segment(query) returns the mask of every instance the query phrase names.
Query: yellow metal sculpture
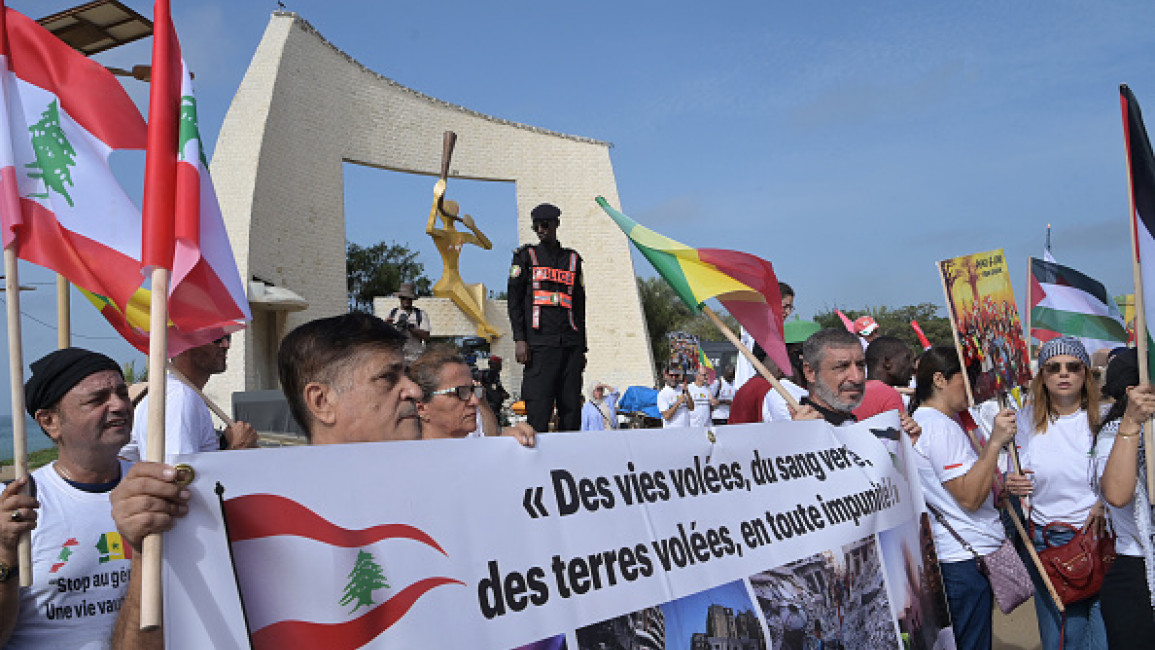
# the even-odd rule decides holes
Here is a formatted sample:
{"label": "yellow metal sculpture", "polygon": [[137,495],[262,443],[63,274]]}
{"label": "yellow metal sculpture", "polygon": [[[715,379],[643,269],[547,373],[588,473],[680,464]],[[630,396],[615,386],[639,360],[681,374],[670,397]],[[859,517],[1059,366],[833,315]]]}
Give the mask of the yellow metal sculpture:
{"label": "yellow metal sculpture", "polygon": [[[443,272],[433,288],[433,296],[451,299],[477,326],[477,335],[490,340],[501,335],[499,331],[490,324],[485,315],[487,292],[483,283],[466,284],[459,273],[459,257],[464,245],[472,244],[486,250],[492,249],[492,243],[475,224],[470,215],[458,216],[459,208],[456,202],[444,199],[451,155],[456,138],[454,132],[446,132],[445,136],[441,176],[434,188],[434,198],[426,229],[427,234],[432,237],[443,261]],[[470,232],[459,231],[454,226],[459,220]],[[442,221],[442,227],[436,227],[438,218]]]}

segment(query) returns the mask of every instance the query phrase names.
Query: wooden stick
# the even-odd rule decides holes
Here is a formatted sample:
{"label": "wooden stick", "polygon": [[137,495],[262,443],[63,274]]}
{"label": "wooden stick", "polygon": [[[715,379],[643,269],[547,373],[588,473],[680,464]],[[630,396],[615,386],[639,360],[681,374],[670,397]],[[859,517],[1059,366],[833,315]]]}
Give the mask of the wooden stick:
{"label": "wooden stick", "polygon": [[[13,436],[13,453],[15,478],[19,479],[28,475],[28,466],[24,387],[21,322],[17,254],[14,245],[4,249],[10,371],[11,405]],[[18,574],[20,587],[32,587],[32,569],[30,533],[25,533],[18,539]],[[20,493],[30,494],[30,486],[26,485]]]}
{"label": "wooden stick", "polygon": [[948,310],[948,316],[957,354],[959,359],[961,371],[966,381],[964,382],[969,406],[974,407],[975,401],[971,386],[971,378],[968,374],[959,336],[959,328],[955,313],[954,304],[941,262],[935,264],[940,277]]}
{"label": "wooden stick", "polygon": [[[1150,384],[1148,373],[1147,344],[1148,335],[1145,312],[1145,302],[1137,228],[1141,227],[1136,223],[1136,207],[1134,198],[1133,173],[1128,143],[1127,163],[1130,205],[1129,222],[1131,226],[1132,254],[1132,265],[1134,289],[1134,327],[1138,357],[1140,386]],[[1147,452],[1146,460],[1148,496],[1155,493],[1155,455]],[[1152,429],[1149,421],[1143,427],[1143,441],[1146,450],[1154,449],[1153,444]]]}
{"label": "wooden stick", "polygon": [[[747,358],[763,377],[769,381],[774,389],[786,402],[792,411],[800,408],[799,402],[785,388],[763,362],[758,360],[753,354],[718,316],[715,312],[706,305],[702,305],[701,309],[706,315],[731,343]],[[775,365],[773,361],[768,356],[767,361],[770,365]]]}
{"label": "wooden stick", "polygon": [[234,426],[235,422],[225,411],[203,392],[200,388],[195,385],[170,361],[167,364],[168,371],[177,379],[195,392],[212,412],[228,427]]}
{"label": "wooden stick", "polygon": [[58,348],[63,349],[71,347],[70,320],[71,320],[70,309],[70,282],[62,275],[58,274],[56,285],[57,289],[58,335]]}
{"label": "wooden stick", "polygon": [[[153,268],[151,283],[149,377],[150,404],[148,409],[146,462],[165,462],[165,374],[167,351],[167,296],[169,284],[169,271],[164,268]],[[160,534],[150,534],[143,539],[141,565],[142,577],[141,616],[141,629],[147,631],[159,628],[162,620],[162,538]]]}
{"label": "wooden stick", "polygon": [[[1065,608],[1041,562],[1032,540],[1029,536],[1013,507],[1008,503],[1006,509],[1027,549],[1032,560],[1042,580],[1059,612],[1063,613]],[[1009,444],[1008,449],[1014,470],[1017,474],[1022,474],[1018,452],[1013,440]]]}

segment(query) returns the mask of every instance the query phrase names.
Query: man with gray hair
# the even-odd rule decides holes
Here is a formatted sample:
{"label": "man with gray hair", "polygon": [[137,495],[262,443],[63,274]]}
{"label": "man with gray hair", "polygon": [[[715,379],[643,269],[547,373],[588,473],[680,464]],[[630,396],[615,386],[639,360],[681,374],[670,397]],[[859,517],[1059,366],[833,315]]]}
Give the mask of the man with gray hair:
{"label": "man with gray hair", "polygon": [[[823,419],[836,427],[858,421],[852,411],[862,403],[866,382],[866,358],[857,336],[845,330],[829,328],[814,333],[803,343],[803,371],[808,382],[809,396],[801,399],[801,407],[792,413],[793,420],[812,419]],[[921,433],[921,428],[906,412],[900,411],[899,416],[903,429],[914,442]]]}

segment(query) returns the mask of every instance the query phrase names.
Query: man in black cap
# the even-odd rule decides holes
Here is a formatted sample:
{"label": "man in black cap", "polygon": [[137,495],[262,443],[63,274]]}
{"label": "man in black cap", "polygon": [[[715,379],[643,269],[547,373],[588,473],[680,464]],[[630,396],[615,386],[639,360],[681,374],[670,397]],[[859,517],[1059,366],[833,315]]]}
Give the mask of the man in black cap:
{"label": "man in black cap", "polygon": [[[111,517],[109,494],[130,466],[116,456],[131,434],[133,411],[120,366],[107,356],[74,347],[56,351],[31,364],[32,376],[25,386],[26,410],[58,447],[59,459],[24,478],[11,482],[0,494],[0,646],[7,648],[111,648],[111,633],[127,589],[131,559]],[[17,544],[21,533],[32,531],[32,587],[17,586]],[[32,496],[20,493],[30,483]]]}
{"label": "man in black cap", "polygon": [[580,254],[560,245],[556,236],[561,212],[555,205],[543,203],[531,210],[532,226],[541,243],[523,245],[514,252],[508,285],[508,307],[518,363],[524,364],[522,392],[530,425],[537,431],[546,431],[556,402],[559,431],[578,431],[580,426],[582,375],[585,365],[586,340],[585,311],[586,306]]}

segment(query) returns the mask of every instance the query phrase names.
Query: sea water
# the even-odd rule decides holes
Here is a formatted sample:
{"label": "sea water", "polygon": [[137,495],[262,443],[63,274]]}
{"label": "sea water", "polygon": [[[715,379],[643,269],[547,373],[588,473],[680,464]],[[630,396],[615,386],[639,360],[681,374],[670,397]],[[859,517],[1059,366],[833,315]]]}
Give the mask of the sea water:
{"label": "sea water", "polygon": [[[53,443],[34,421],[25,415],[27,446],[29,452],[51,448]],[[0,459],[10,460],[13,456],[13,446],[12,438],[13,424],[11,415],[0,415]]]}

